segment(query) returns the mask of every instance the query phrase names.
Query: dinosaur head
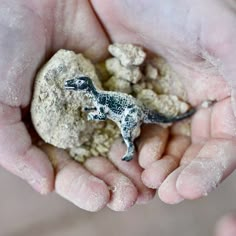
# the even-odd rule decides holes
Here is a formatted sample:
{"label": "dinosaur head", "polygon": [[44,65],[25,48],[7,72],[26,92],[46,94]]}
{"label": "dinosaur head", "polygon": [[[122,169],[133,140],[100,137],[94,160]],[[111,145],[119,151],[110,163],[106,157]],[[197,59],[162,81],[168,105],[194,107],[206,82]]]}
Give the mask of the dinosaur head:
{"label": "dinosaur head", "polygon": [[91,91],[94,87],[92,81],[89,77],[83,76],[79,77],[77,77],[73,79],[65,81],[64,87],[66,88],[64,89],[71,90],[76,90],[87,91]]}

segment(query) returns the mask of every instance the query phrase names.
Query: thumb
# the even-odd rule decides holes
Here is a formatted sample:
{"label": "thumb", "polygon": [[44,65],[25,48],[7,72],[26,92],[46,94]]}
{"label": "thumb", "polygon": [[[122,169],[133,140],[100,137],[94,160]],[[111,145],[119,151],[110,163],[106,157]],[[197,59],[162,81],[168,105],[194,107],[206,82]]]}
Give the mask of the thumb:
{"label": "thumb", "polygon": [[9,171],[25,180],[37,191],[43,194],[45,194],[53,190],[54,176],[53,170],[51,165],[45,153],[32,144],[31,138],[25,126],[21,120],[20,109],[18,108],[12,108],[6,105],[0,104],[0,164]]}

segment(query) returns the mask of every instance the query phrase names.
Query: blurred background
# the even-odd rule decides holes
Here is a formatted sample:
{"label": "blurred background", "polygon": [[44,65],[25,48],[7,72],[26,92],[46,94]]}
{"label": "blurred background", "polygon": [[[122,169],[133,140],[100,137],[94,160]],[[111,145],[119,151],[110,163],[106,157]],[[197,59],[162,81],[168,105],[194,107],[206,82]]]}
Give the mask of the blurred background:
{"label": "blurred background", "polygon": [[161,202],[156,195],[153,201],[146,205],[136,206],[126,212],[112,212],[109,208],[97,213],[90,213],[77,208],[72,204],[61,198],[55,194],[51,194],[47,196],[41,196],[35,192],[26,184],[21,180],[0,168],[0,186],[1,190],[0,205],[0,236],[65,236],[84,235],[88,236],[93,235],[111,235],[116,236],[120,235],[149,236],[155,235],[166,236],[204,236],[213,235],[215,223],[224,214],[236,208],[235,200],[236,198],[236,172],[215,191],[208,196],[202,199],[194,201],[186,201],[178,205],[167,205]]}

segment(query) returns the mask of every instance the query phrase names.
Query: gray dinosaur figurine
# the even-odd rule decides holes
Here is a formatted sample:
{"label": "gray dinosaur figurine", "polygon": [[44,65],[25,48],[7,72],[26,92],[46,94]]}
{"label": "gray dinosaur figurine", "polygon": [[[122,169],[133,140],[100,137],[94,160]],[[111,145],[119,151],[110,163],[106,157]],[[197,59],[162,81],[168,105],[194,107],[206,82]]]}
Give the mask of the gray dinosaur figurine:
{"label": "gray dinosaur figurine", "polygon": [[88,120],[94,120],[103,121],[109,119],[115,122],[118,126],[121,132],[124,141],[127,147],[127,151],[121,160],[127,161],[131,161],[134,155],[135,151],[134,139],[139,136],[140,132],[140,127],[142,123],[170,123],[182,120],[189,117],[194,114],[195,110],[194,107],[185,113],[174,117],[168,117],[156,111],[150,110],[147,108],[136,99],[132,96],[124,93],[118,92],[98,90],[94,85],[92,81],[89,77],[84,76],[80,76],[70,80],[65,81],[64,87],[68,90],[77,90],[85,92],[87,96],[91,99],[93,103],[93,107],[85,107],[84,110],[88,112]]}

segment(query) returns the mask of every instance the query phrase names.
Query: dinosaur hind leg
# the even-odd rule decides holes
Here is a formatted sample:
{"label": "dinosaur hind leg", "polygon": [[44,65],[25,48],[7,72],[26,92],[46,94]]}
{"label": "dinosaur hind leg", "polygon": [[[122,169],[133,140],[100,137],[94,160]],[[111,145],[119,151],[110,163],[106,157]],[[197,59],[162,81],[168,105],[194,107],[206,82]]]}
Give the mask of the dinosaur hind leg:
{"label": "dinosaur hind leg", "polygon": [[127,150],[125,154],[122,158],[123,161],[128,161],[132,160],[135,153],[135,148],[132,137],[131,132],[129,130],[123,129],[121,133],[124,141],[127,147]]}

